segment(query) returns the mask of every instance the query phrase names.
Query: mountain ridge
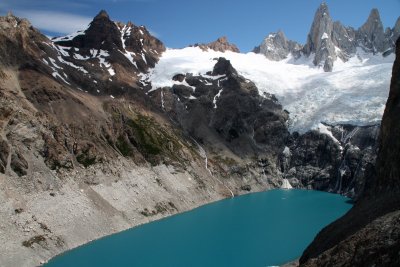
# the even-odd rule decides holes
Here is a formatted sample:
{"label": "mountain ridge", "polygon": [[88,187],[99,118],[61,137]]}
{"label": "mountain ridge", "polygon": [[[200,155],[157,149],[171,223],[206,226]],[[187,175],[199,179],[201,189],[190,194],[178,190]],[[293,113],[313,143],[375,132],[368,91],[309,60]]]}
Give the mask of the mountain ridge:
{"label": "mountain ridge", "polygon": [[[384,29],[377,9],[372,9],[365,23],[356,30],[351,27],[345,27],[338,21],[333,21],[330,16],[328,7],[326,3],[322,3],[316,11],[306,42],[303,46],[286,39],[281,31],[268,35],[259,46],[254,49],[254,52],[263,54],[268,58],[272,60],[282,60],[287,58],[291,55],[295,60],[303,56],[308,57],[313,56],[313,64],[322,68],[327,72],[332,71],[335,62],[338,58],[345,62],[351,57],[357,53],[358,48],[365,52],[376,54],[379,53],[386,55],[390,53],[394,53],[395,43],[399,35],[398,31],[400,16],[393,28]],[[287,43],[293,44],[288,46]]]}

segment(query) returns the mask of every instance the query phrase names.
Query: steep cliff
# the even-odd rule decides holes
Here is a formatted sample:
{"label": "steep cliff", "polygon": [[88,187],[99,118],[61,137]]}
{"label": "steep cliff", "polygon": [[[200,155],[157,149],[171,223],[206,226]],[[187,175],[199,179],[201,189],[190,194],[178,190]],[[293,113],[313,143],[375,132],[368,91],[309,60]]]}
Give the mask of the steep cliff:
{"label": "steep cliff", "polygon": [[400,123],[400,38],[396,43],[396,60],[393,66],[392,77],[389,96],[382,120],[378,154],[375,167],[371,166],[366,178],[366,183],[363,193],[352,209],[344,216],[321,231],[310,246],[304,252],[300,260],[301,266],[398,266],[400,262],[400,257],[398,253],[400,246],[400,220],[399,216],[400,202]]}

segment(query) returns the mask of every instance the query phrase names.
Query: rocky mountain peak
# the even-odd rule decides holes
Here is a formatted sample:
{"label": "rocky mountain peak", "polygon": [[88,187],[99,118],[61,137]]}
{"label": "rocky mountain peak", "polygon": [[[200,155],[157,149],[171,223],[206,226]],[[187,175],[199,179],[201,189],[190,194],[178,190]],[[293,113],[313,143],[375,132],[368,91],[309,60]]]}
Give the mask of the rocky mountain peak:
{"label": "rocky mountain peak", "polygon": [[316,16],[317,14],[321,14],[323,16],[330,16],[329,13],[328,4],[327,6],[326,2],[322,2],[318,8],[316,12]]}
{"label": "rocky mountain peak", "polygon": [[303,47],[295,42],[286,39],[282,32],[273,33],[263,40],[260,46],[256,47],[252,52],[264,54],[267,58],[278,61],[284,59],[291,53],[296,59],[302,55],[307,57],[314,55],[313,62],[315,66],[323,67],[324,71],[332,71],[335,60],[339,57],[342,61],[346,61],[357,53],[357,47],[368,53],[380,53],[384,56],[394,52],[394,45],[397,39],[400,35],[400,17],[393,28],[387,28],[385,32],[377,9],[372,9],[366,22],[357,30],[351,27],[346,27],[338,21],[333,22],[330,16],[328,5],[324,2],[318,8],[315,13],[314,17],[306,43]]}
{"label": "rocky mountain peak", "polygon": [[287,58],[290,53],[296,57],[300,56],[301,45],[293,41],[288,40],[285,35],[283,31],[280,30],[276,33],[270,33],[263,41],[260,46],[256,47],[253,51],[257,53],[261,53],[265,55],[269,59],[278,61]]}
{"label": "rocky mountain peak", "polygon": [[40,46],[48,43],[48,39],[34,28],[28,20],[15,17],[10,11],[6,16],[0,17],[0,59],[1,65],[10,65],[19,64],[29,58],[32,62],[35,58],[39,58],[42,53]]}
{"label": "rocky mountain peak", "polygon": [[196,47],[200,47],[202,50],[206,50],[211,49],[215,51],[221,52],[230,51],[239,53],[240,51],[235,44],[230,43],[227,38],[226,36],[221,36],[223,37],[220,37],[215,41],[205,44],[199,43],[197,43],[192,46]]}
{"label": "rocky mountain peak", "polygon": [[13,15],[11,11],[7,13],[8,14],[4,17],[0,17],[0,29],[4,30],[7,29],[12,28],[17,29],[21,27],[26,28],[26,29],[31,27],[32,26],[30,22],[29,21],[25,19],[21,19]]}
{"label": "rocky mountain peak", "polygon": [[226,43],[224,44],[228,43],[227,37],[226,36],[222,36],[222,37],[217,38],[216,42],[222,43]]}
{"label": "rocky mountain peak", "polygon": [[57,44],[68,47],[74,47],[80,49],[86,49],[88,50],[93,49],[112,50],[116,48],[121,50],[123,49],[121,40],[120,36],[120,32],[117,25],[110,19],[106,11],[102,10],[96,15],[85,31],[81,31],[74,35],[69,36],[65,37],[55,38],[54,40]]}
{"label": "rocky mountain peak", "polygon": [[162,52],[165,51],[165,46],[156,38],[152,36],[144,26],[137,26],[130,22],[126,24],[112,21],[106,11],[102,10],[94,18],[87,29],[64,37],[53,38],[54,44],[69,50],[62,52],[61,56],[65,62],[72,60],[74,65],[92,69],[94,64],[88,61],[98,61],[100,67],[99,72],[105,72],[108,81],[109,76],[116,75],[126,83],[132,84],[136,81],[134,77],[140,72],[144,72],[150,67],[154,66]]}
{"label": "rocky mountain peak", "polygon": [[307,38],[307,42],[303,50],[304,54],[308,56],[312,53],[315,53],[314,64],[318,66],[322,66],[325,71],[331,71],[333,66],[333,61],[336,60],[335,48],[332,42],[333,23],[329,13],[328,7],[326,3],[322,3],[317,10],[315,14],[314,19],[310,31]]}
{"label": "rocky mountain peak", "polygon": [[360,27],[358,35],[359,45],[363,46],[372,52],[376,53],[376,52],[384,50],[388,48],[388,44],[385,36],[384,31],[383,25],[378,10],[374,8],[372,9],[368,18],[366,22]]}
{"label": "rocky mountain peak", "polygon": [[368,18],[366,22],[361,26],[360,30],[364,32],[371,33],[382,33],[384,32],[384,28],[382,23],[378,9],[374,8],[375,9],[372,9]]}
{"label": "rocky mountain peak", "polygon": [[380,14],[378,10],[379,9],[373,8],[370,12],[369,16],[367,20],[366,24],[382,24],[380,17]]}
{"label": "rocky mountain peak", "polygon": [[94,20],[104,19],[108,19],[108,20],[110,19],[108,14],[105,10],[101,10],[94,18]]}

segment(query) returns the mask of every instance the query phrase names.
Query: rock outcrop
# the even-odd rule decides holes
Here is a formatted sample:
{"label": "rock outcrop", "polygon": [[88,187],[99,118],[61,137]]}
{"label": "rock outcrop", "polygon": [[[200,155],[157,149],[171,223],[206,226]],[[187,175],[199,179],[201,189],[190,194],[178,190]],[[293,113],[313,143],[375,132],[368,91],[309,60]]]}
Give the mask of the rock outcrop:
{"label": "rock outcrop", "polygon": [[[280,180],[279,169],[277,165],[279,155],[284,147],[285,140],[289,135],[286,124],[288,115],[273,96],[261,96],[255,84],[239,75],[227,59],[219,58],[214,67],[206,76],[196,76],[190,73],[175,75],[176,83],[172,88],[165,87],[151,93],[154,99],[181,128],[205,147],[209,147],[212,152],[209,156],[209,160],[216,162],[228,177],[237,175],[242,176],[255,177],[260,182],[278,186]],[[254,158],[259,161],[249,161],[246,167],[239,165],[239,158],[247,159]]]}
{"label": "rock outcrop", "polygon": [[354,206],[347,214],[322,230],[304,252],[300,260],[301,266],[397,266],[400,262],[399,250],[400,246],[399,236],[400,184],[400,126],[399,122],[400,106],[400,39],[396,43],[396,59],[394,63],[389,96],[382,121],[380,133],[378,154],[375,166],[370,166],[365,178],[366,182],[363,192]]}
{"label": "rock outcrop", "polygon": [[375,162],[375,151],[379,130],[379,126],[361,126],[341,125],[331,126],[321,124],[319,129],[310,131],[301,135],[293,133],[286,144],[290,155],[282,158],[281,168],[284,178],[288,179],[292,185],[306,188],[338,193],[352,198],[357,200],[365,185],[365,180],[364,178],[367,167]]}
{"label": "rock outcrop", "polygon": [[216,41],[205,44],[197,43],[192,46],[197,47],[198,47],[202,49],[202,50],[206,50],[211,49],[218,52],[224,52],[229,51],[239,53],[240,51],[235,44],[229,43],[227,37],[223,36],[224,37],[219,37]]}

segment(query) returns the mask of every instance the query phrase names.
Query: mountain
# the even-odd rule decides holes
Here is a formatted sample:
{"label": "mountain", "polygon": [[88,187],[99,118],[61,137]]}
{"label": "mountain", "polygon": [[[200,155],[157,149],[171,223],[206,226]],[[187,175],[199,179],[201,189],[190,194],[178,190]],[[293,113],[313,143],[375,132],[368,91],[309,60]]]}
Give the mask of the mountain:
{"label": "mountain", "polygon": [[[344,194],[359,199],[364,189],[371,186],[363,177],[375,159],[375,147],[389,83],[388,75],[394,57],[367,53],[351,58],[329,74],[307,64],[294,63],[289,60],[276,62],[254,53],[239,54],[224,37],[207,45],[180,49],[168,49],[143,26],[112,21],[105,11],[101,11],[86,28],[71,35],[49,39],[37,30],[26,20],[10,15],[0,18],[0,155],[0,238],[6,242],[0,249],[0,266],[35,266],[55,255],[103,236],[224,198],[283,186],[284,181],[296,188],[308,188]],[[298,46],[287,41],[287,45],[297,51]],[[279,32],[275,40],[286,38]]]}
{"label": "mountain", "polygon": [[[162,52],[165,51],[165,47],[159,40],[152,36],[144,26],[137,26],[130,22],[126,24],[112,22],[105,11],[101,11],[93,20],[86,30],[64,37],[53,38],[53,46],[57,51],[57,57],[52,60],[61,67],[66,64],[68,69],[74,68],[80,70],[85,73],[89,70],[92,75],[85,75],[78,77],[71,77],[72,81],[78,85],[86,88],[86,91],[102,94],[109,88],[108,81],[114,79],[118,80],[121,88],[126,87],[140,88],[138,74],[146,71],[154,66]],[[95,77],[102,77],[99,82]],[[114,92],[114,94],[119,94],[123,92]],[[66,71],[66,75],[70,74]]]}
{"label": "mountain", "polygon": [[307,39],[306,44],[302,46],[293,41],[287,40],[282,31],[268,35],[263,41],[260,46],[255,48],[253,52],[264,54],[268,59],[275,60],[283,60],[290,56],[297,60],[301,57],[311,58],[313,65],[322,67],[324,71],[329,72],[333,70],[334,63],[338,60],[346,62],[356,55],[360,54],[361,51],[372,54],[382,54],[386,56],[394,51],[394,45],[398,36],[399,18],[393,28],[384,29],[377,9],[372,9],[367,21],[357,30],[350,27],[345,27],[338,21],[333,21],[330,15],[328,7],[326,3],[322,3],[316,11]]}
{"label": "mountain", "polygon": [[363,193],[352,209],[344,216],[322,230],[302,255],[300,260],[301,266],[396,266],[400,264],[399,250],[400,244],[400,196],[399,178],[400,158],[399,124],[400,90],[400,38],[396,45],[396,60],[393,67],[390,91],[382,121],[380,134],[378,155],[375,166],[371,166],[366,176],[366,183]]}
{"label": "mountain", "polygon": [[[112,22],[106,12],[101,11],[86,29],[75,34],[50,40],[33,27],[27,20],[17,18],[11,14],[0,18],[0,198],[2,205],[0,211],[1,225],[0,238],[6,242],[0,248],[0,266],[37,266],[55,255],[103,236],[224,198],[236,195],[279,187],[283,181],[277,163],[288,133],[286,125],[287,115],[275,98],[264,98],[254,84],[241,76],[227,60],[221,58],[213,62],[206,77],[191,73],[177,73],[168,78],[178,84],[170,88],[152,90],[151,81],[146,81],[144,72],[155,66],[165,48],[162,43],[150,35],[144,27]],[[281,136],[273,135],[277,131],[282,132]]]}

